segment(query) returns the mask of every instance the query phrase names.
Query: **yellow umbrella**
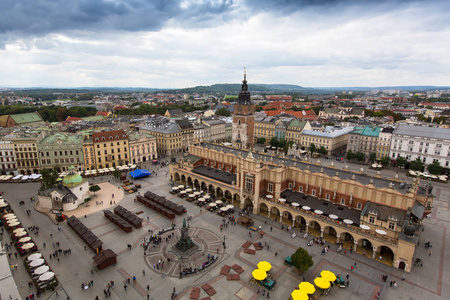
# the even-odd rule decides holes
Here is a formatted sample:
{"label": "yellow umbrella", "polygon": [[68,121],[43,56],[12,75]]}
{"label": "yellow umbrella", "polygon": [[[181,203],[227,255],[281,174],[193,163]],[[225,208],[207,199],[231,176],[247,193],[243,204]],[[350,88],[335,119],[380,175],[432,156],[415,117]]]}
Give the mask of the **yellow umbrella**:
{"label": "yellow umbrella", "polygon": [[326,270],[323,270],[320,274],[323,279],[328,281],[332,282],[336,280],[336,278],[335,274],[330,271]]}
{"label": "yellow umbrella", "polygon": [[318,277],[314,279],[314,282],[316,286],[322,289],[328,289],[330,286],[331,285],[330,282],[325,280],[321,277]]}
{"label": "yellow umbrella", "polygon": [[295,300],[308,300],[309,298],[309,296],[303,291],[298,290],[294,290],[291,294],[292,299]]}
{"label": "yellow umbrella", "polygon": [[257,266],[259,267],[257,268],[266,272],[270,271],[271,269],[271,264],[269,262],[265,261],[260,261],[262,262],[259,262]]}
{"label": "yellow umbrella", "polygon": [[305,281],[306,282],[301,282],[299,285],[299,289],[303,292],[307,293],[308,294],[312,294],[316,291],[314,285],[310,283]]}
{"label": "yellow umbrella", "polygon": [[266,272],[262,270],[258,269],[255,269],[252,273],[253,278],[254,278],[259,281],[264,280],[267,276]]}

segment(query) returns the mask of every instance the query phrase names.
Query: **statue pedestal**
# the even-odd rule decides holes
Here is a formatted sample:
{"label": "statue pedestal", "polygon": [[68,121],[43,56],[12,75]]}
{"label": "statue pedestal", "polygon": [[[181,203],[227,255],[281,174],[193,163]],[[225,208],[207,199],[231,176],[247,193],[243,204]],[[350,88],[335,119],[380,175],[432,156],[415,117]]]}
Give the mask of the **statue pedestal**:
{"label": "statue pedestal", "polygon": [[188,257],[201,250],[201,247],[193,242],[189,236],[189,232],[188,234],[189,229],[187,227],[183,227],[181,230],[181,236],[179,240],[176,244],[171,247],[170,251],[172,252],[179,257],[187,258]]}

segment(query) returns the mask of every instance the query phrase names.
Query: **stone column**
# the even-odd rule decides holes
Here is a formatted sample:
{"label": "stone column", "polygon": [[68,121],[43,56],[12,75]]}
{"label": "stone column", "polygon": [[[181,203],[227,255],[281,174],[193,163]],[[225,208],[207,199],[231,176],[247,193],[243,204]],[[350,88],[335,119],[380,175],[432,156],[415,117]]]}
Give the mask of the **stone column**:
{"label": "stone column", "polygon": [[295,225],[295,218],[293,215],[292,220],[292,226],[294,229]]}
{"label": "stone column", "polygon": [[340,233],[337,233],[336,236],[336,243],[337,245],[340,241]]}
{"label": "stone column", "polygon": [[354,251],[358,250],[357,249],[357,241],[355,238],[354,243]]}
{"label": "stone column", "polygon": [[309,222],[307,222],[306,225],[306,233],[310,232],[309,231]]}
{"label": "stone column", "polygon": [[323,238],[323,235],[324,229],[325,228],[321,227],[320,232],[320,237]]}
{"label": "stone column", "polygon": [[268,217],[270,220],[271,213],[271,209],[269,206],[268,213]]}
{"label": "stone column", "polygon": [[375,246],[373,246],[373,250],[372,259],[375,259],[376,255],[376,253],[377,247]]}

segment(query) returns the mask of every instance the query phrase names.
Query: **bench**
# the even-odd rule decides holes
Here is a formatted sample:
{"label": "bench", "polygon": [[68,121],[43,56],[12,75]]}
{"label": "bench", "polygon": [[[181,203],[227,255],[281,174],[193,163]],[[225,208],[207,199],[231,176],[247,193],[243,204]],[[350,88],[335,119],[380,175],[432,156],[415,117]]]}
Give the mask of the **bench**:
{"label": "bench", "polygon": [[246,249],[250,247],[252,244],[250,241],[245,242],[242,246],[242,247]]}
{"label": "bench", "polygon": [[200,291],[200,288],[196,287],[194,287],[191,292],[190,295],[190,299],[199,299],[200,293],[201,289]]}
{"label": "bench", "polygon": [[256,250],[250,249],[246,249],[245,248],[244,253],[254,255],[256,254]]}
{"label": "bench", "polygon": [[235,281],[233,280],[239,281],[240,279],[240,278],[239,274],[228,274],[227,276],[227,280],[230,281]]}
{"label": "bench", "polygon": [[227,265],[224,265],[221,270],[220,273],[222,275],[228,275],[229,271],[230,271],[231,267]]}

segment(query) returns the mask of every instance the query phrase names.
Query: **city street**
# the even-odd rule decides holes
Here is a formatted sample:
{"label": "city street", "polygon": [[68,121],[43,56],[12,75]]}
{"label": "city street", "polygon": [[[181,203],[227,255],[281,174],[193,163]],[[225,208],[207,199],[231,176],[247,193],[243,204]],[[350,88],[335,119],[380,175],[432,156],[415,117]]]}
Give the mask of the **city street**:
{"label": "city street", "polygon": [[[55,273],[61,284],[58,290],[60,300],[67,296],[73,299],[94,299],[98,295],[101,299],[106,298],[103,291],[109,282],[114,281],[114,286],[111,290],[111,299],[147,299],[147,286],[149,286],[149,299],[170,299],[174,288],[179,296],[175,299],[188,299],[192,289],[208,282],[217,292],[211,299],[262,299],[262,289],[257,295],[257,288],[249,283],[252,273],[259,261],[266,260],[272,264],[271,274],[278,282],[270,293],[271,299],[288,299],[294,288],[305,278],[311,283],[322,270],[327,269],[343,276],[349,275],[349,286],[345,289],[333,287],[329,295],[334,299],[373,299],[379,291],[382,299],[448,299],[450,272],[445,251],[450,248],[449,230],[450,226],[450,185],[433,182],[435,199],[432,217],[424,221],[425,228],[420,237],[420,244],[416,249],[415,257],[423,259],[423,267],[414,267],[409,274],[355,253],[337,253],[335,244],[329,243],[331,251],[321,256],[323,246],[315,245],[307,247],[301,233],[296,231],[297,237],[292,239],[292,232],[281,231],[281,224],[261,216],[251,214],[256,226],[261,226],[267,233],[262,239],[254,232],[250,238],[248,229],[239,225],[225,227],[222,232],[218,226],[223,222],[221,217],[169,193],[171,189],[167,167],[148,165],[150,171],[157,171],[158,175],[154,174],[149,178],[133,181],[141,184],[140,195],[149,190],[186,207],[189,213],[176,217],[175,222],[180,229],[184,217],[191,216],[190,227],[194,233],[198,228],[212,233],[202,235],[207,243],[217,243],[220,260],[204,271],[180,279],[176,274],[179,267],[186,267],[189,262],[178,265],[167,262],[164,270],[154,268],[144,256],[144,250],[140,243],[150,230],[156,231],[170,227],[171,221],[140,203],[134,201],[136,194],[125,195],[123,200],[117,203],[134,212],[144,219],[143,226],[127,234],[105,218],[100,210],[79,219],[102,240],[104,249],[111,249],[118,255],[116,264],[100,271],[93,266],[93,253],[89,248],[85,250],[83,242],[65,222],[58,225],[54,223],[45,215],[34,210],[30,197],[37,197],[38,183],[17,183],[1,184],[0,189],[13,208],[25,228],[34,225],[41,228],[39,236],[33,236],[41,252]],[[284,264],[285,257],[293,254],[298,247],[304,247],[313,257],[315,266],[300,275]],[[18,269],[12,272],[23,300],[34,289],[27,286],[31,279],[21,261],[13,256],[9,264],[18,264]],[[238,281],[227,281],[226,276],[220,274],[221,266],[239,264],[244,270]],[[54,251],[53,242],[60,242],[62,249],[71,249],[72,255],[59,256],[60,261],[48,258]],[[244,253],[242,246],[248,240],[254,243],[261,242],[264,247],[254,255]],[[107,181],[119,187],[120,182],[108,176],[90,181]],[[394,177],[396,170],[391,169],[381,171],[382,176]],[[131,282],[125,291],[123,281],[134,276],[137,278],[135,283]],[[95,285],[84,291],[80,285],[92,281]],[[432,245],[432,256],[423,246],[428,240]],[[46,292],[44,299],[56,299],[56,293]],[[2,244],[9,242],[9,236],[4,232]],[[382,274],[389,275],[386,283],[379,280]],[[349,164],[350,170],[358,170],[362,166]],[[397,289],[390,288],[390,280],[397,282]],[[341,169],[346,163],[334,162],[335,166]],[[224,236],[227,244],[224,250],[220,243]],[[200,298],[207,297],[206,293],[201,289]],[[27,216],[26,209],[32,209],[31,216]],[[325,165],[333,160],[320,160]],[[366,173],[377,172],[364,168]],[[399,173],[401,179],[404,174],[402,169]],[[19,206],[21,200],[25,201],[25,205]],[[356,263],[357,269],[349,270]],[[132,248],[128,249],[126,244],[131,244]],[[112,194],[113,190],[103,192]]]}

